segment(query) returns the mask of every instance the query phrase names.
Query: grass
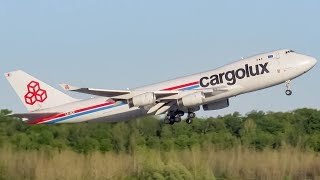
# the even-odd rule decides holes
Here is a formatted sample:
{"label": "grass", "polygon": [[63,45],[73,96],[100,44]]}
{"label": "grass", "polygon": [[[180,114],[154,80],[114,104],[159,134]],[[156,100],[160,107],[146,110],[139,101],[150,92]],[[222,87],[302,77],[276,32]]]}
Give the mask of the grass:
{"label": "grass", "polygon": [[207,147],[205,148],[195,148],[188,150],[164,152],[159,150],[152,150],[140,148],[133,151],[132,154],[119,154],[110,152],[106,153],[95,152],[88,155],[80,154],[66,150],[61,152],[48,150],[34,151],[15,151],[10,148],[4,148],[0,149],[0,179],[28,179],[45,180],[62,179],[70,180],[79,179],[149,179],[320,179],[320,155],[311,151],[304,151],[294,148],[286,147],[277,151],[271,150],[257,151],[241,147],[225,150],[218,150],[213,147]]}

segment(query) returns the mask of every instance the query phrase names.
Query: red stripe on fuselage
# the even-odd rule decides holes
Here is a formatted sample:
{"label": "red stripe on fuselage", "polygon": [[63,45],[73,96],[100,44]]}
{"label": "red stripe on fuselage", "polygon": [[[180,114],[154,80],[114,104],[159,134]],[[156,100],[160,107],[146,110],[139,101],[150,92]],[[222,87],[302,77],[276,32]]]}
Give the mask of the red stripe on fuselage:
{"label": "red stripe on fuselage", "polygon": [[195,82],[193,82],[181,85],[168,88],[164,89],[163,90],[163,91],[167,91],[179,89],[190,86],[195,85],[196,85],[200,82],[197,81]]}
{"label": "red stripe on fuselage", "polygon": [[116,103],[114,102],[107,102],[105,103],[93,106],[88,107],[75,110],[70,113],[71,114],[66,113],[62,113],[57,115],[44,118],[39,119],[32,121],[26,123],[30,124],[37,124],[47,121],[54,119],[63,117],[77,113],[93,109],[109,105]]}

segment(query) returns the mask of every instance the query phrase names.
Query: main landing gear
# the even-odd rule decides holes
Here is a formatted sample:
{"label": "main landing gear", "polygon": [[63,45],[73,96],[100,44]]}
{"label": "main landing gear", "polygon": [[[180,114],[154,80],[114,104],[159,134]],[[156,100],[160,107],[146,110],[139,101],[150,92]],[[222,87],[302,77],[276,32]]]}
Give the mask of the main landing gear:
{"label": "main landing gear", "polygon": [[291,80],[288,80],[284,83],[286,83],[286,89],[285,93],[287,96],[291,96],[292,95],[292,91],[290,86]]}
{"label": "main landing gear", "polygon": [[186,120],[186,123],[191,124],[193,120],[193,118],[197,117],[196,116],[194,112],[190,112],[189,111],[188,116]]}
{"label": "main landing gear", "polygon": [[[170,111],[167,115],[165,119],[165,124],[168,124],[173,125],[175,123],[179,123],[183,120],[182,119],[181,117],[184,116],[184,112],[179,110],[177,111],[171,112]],[[190,112],[189,111],[188,116],[186,120],[186,123],[191,124],[193,119],[196,116],[194,112]]]}
{"label": "main landing gear", "polygon": [[166,117],[165,119],[165,123],[167,124],[171,124],[172,125],[177,122],[177,123],[180,122],[181,122],[182,118],[181,118],[184,114],[184,112],[182,111],[176,111],[174,112],[169,112]]}

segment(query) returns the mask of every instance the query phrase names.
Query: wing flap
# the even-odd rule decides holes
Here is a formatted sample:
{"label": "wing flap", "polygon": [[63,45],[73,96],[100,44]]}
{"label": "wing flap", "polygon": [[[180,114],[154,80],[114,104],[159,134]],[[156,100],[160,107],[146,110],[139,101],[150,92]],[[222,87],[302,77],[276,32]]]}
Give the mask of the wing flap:
{"label": "wing flap", "polygon": [[157,104],[150,108],[148,112],[146,113],[150,114],[154,113],[160,109],[160,108],[166,104],[167,103],[161,102]]}
{"label": "wing flap", "polygon": [[176,102],[171,101],[173,102],[170,102],[160,108],[156,111],[155,115],[159,115],[164,113],[168,111],[175,103]]}

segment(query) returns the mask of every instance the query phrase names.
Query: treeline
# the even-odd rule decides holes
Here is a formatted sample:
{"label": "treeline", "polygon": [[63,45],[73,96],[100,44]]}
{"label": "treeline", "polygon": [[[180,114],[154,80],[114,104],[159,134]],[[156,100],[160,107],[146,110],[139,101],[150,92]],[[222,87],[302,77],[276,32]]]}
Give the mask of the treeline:
{"label": "treeline", "polygon": [[253,111],[245,115],[242,115],[236,112],[232,114],[204,119],[195,119],[193,124],[189,125],[183,122],[172,126],[164,124],[162,120],[160,120],[155,117],[146,117],[126,122],[112,123],[80,124],[35,125],[27,125],[18,119],[6,116],[11,111],[5,110],[1,110],[0,115],[0,146],[9,146],[18,150],[43,150],[47,149],[66,150],[70,149],[76,152],[83,153],[89,153],[94,151],[124,153],[132,153],[138,148],[145,148],[163,151],[190,149],[194,147],[202,147],[213,146],[219,149],[230,149],[240,145],[254,150],[275,149],[279,149],[284,146],[290,146],[305,150],[320,151],[320,111],[313,109],[299,109],[291,112],[271,112]]}

